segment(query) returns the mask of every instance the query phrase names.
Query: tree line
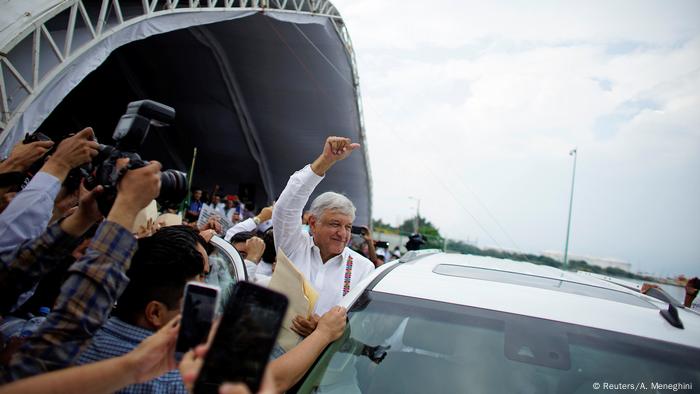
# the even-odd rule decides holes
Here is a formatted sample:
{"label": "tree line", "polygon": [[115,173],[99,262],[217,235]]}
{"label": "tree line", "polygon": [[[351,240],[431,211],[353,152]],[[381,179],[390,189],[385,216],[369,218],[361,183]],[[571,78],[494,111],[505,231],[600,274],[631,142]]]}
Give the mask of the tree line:
{"label": "tree line", "polygon": [[[420,249],[436,249],[470,255],[485,256],[550,266],[571,271],[584,271],[604,275],[654,282],[655,278],[636,274],[614,267],[603,268],[596,265],[589,264],[584,260],[568,260],[568,267],[564,268],[563,263],[547,256],[485,248],[481,248],[477,246],[463,241],[444,238],[436,227],[428,220],[422,216],[418,216],[418,230],[426,239],[426,244]],[[395,227],[380,220],[372,220],[374,232],[381,232],[409,237],[414,232],[415,224],[415,218],[405,220],[400,226]]]}

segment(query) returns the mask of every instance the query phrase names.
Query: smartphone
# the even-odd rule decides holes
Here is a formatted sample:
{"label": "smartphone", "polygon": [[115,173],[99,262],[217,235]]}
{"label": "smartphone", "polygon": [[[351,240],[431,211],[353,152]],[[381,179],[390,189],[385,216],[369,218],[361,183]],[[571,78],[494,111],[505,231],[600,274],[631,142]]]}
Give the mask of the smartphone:
{"label": "smartphone", "polygon": [[257,393],[271,352],[277,338],[288,303],[287,297],[271,290],[246,282],[239,282],[234,285],[219,326],[204,362],[194,388],[195,394],[218,393],[219,386],[225,382],[244,382],[253,393]]}
{"label": "smartphone", "polygon": [[364,231],[363,227],[357,226],[352,226],[351,233],[354,234],[363,235]]}
{"label": "smartphone", "polygon": [[219,295],[219,288],[198,282],[187,282],[185,289],[183,305],[181,315],[182,314],[176,347],[176,351],[181,352],[186,352],[200,344],[206,342],[215,313]]}

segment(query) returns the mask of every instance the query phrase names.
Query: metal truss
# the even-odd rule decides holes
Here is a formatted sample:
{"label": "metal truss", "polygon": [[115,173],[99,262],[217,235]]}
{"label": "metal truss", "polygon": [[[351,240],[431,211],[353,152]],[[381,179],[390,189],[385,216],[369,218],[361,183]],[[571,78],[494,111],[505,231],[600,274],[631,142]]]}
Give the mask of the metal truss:
{"label": "metal truss", "polygon": [[[0,145],[5,138],[8,130],[14,127],[17,118],[50,81],[77,58],[102,40],[126,27],[150,18],[176,13],[262,11],[314,15],[326,17],[330,19],[344,44],[350,59],[355,87],[360,111],[358,80],[354,54],[347,30],[337,9],[327,0],[140,0],[140,6],[138,0],[67,0],[59,3],[29,23],[22,32],[1,45],[0,52]],[[16,62],[21,59],[27,60],[26,49],[31,46],[31,67],[20,68]],[[74,38],[78,28],[89,31],[88,41],[78,42]],[[54,65],[41,67],[40,56],[54,57]],[[26,39],[31,39],[31,45],[27,45]],[[360,123],[364,122],[360,112]]]}

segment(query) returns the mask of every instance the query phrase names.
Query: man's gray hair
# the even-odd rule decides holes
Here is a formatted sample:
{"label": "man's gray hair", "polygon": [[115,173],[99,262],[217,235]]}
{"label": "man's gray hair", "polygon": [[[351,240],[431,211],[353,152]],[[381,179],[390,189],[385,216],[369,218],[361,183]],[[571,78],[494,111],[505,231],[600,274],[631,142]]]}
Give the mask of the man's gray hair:
{"label": "man's gray hair", "polygon": [[334,192],[325,192],[314,199],[310,208],[311,215],[312,215],[319,219],[324,211],[328,210],[335,211],[345,214],[351,217],[354,222],[356,209],[354,205],[345,195]]}

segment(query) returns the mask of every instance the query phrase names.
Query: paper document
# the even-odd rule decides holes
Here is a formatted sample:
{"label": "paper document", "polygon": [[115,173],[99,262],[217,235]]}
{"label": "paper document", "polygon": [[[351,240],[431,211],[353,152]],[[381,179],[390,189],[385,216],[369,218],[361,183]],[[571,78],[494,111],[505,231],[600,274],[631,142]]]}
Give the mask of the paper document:
{"label": "paper document", "polygon": [[225,234],[233,225],[230,219],[215,210],[207,205],[203,205],[200,211],[200,214],[198,220],[197,225],[200,229],[205,226],[211,216],[216,216],[222,228],[222,233]]}
{"label": "paper document", "polygon": [[303,338],[291,330],[292,324],[292,320],[298,315],[309,317],[313,315],[314,309],[319,296],[318,292],[314,289],[312,285],[284,253],[281,248],[278,248],[275,270],[269,283],[268,288],[279,292],[287,296],[289,300],[289,306],[285,315],[278,338],[278,342],[285,351],[288,351],[299,343]]}

